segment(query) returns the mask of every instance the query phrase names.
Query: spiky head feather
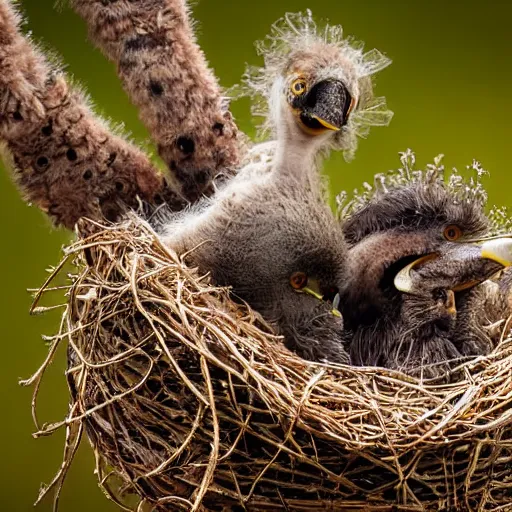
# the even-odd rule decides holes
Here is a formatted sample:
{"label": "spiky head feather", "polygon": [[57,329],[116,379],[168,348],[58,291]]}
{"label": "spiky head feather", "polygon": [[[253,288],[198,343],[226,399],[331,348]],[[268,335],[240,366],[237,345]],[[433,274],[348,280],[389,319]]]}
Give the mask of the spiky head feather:
{"label": "spiky head feather", "polygon": [[321,28],[313,19],[311,11],[304,13],[288,13],[274,24],[269,35],[263,40],[256,43],[258,54],[264,57],[264,67],[249,67],[244,76],[242,93],[253,98],[253,115],[264,117],[263,131],[275,133],[276,127],[272,113],[275,109],[273,103],[273,89],[277,81],[300,65],[302,71],[317,71],[317,79],[326,78],[336,78],[343,81],[353,98],[357,99],[357,106],[350,116],[347,124],[331,140],[330,149],[343,150],[346,160],[353,158],[357,145],[357,137],[366,137],[371,126],[387,126],[394,114],[386,107],[385,97],[374,97],[372,75],[391,64],[391,60],[376,49],[363,53],[363,42],[358,42],[351,38],[344,38],[342,26],[325,24]]}
{"label": "spiky head feather", "polygon": [[[457,210],[462,223],[468,223],[473,226],[469,231],[481,232],[486,231],[488,235],[502,235],[512,233],[512,218],[505,207],[488,207],[488,196],[481,179],[488,173],[475,159],[467,168],[471,175],[465,176],[454,167],[448,172],[442,162],[444,155],[437,156],[432,164],[428,164],[424,170],[415,169],[416,160],[414,152],[409,149],[400,154],[401,168],[374,176],[374,184],[364,183],[362,191],[355,190],[351,199],[345,191],[336,197],[338,217],[348,226],[351,218],[355,216],[359,218],[364,210],[370,208],[374,210],[373,205],[384,203],[393,203],[387,205],[388,211],[390,206],[395,207],[394,217],[401,219],[407,209],[417,217],[418,223],[429,218],[436,218],[444,212]],[[380,220],[384,225],[392,215],[380,215]],[[380,228],[373,226],[366,226],[369,231]],[[401,210],[402,214],[395,210]]]}

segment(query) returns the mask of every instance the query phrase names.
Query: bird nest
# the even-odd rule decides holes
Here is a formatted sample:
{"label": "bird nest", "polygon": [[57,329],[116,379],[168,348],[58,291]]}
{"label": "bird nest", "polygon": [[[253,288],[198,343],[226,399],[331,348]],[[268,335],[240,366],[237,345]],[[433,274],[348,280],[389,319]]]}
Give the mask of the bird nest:
{"label": "bird nest", "polygon": [[[48,359],[31,381],[38,388],[45,370],[60,342],[68,342],[68,381],[71,393],[69,415],[61,422],[41,427],[40,435],[65,427],[67,431],[64,463],[52,484],[57,496],[82,435],[86,433],[96,455],[98,481],[105,492],[125,510],[264,511],[362,510],[366,511],[481,510],[509,510],[512,499],[512,409],[512,338],[504,336],[494,352],[454,368],[460,378],[457,382],[422,382],[401,373],[380,368],[361,368],[307,362],[287,350],[260,317],[243,304],[234,304],[227,289],[216,287],[163,246],[150,226],[133,213],[121,224],[105,226],[82,221],[78,241],[65,251],[76,267],[67,290],[68,299],[59,334],[53,340]],[[61,264],[35,299],[56,288],[51,282],[65,267]]]}

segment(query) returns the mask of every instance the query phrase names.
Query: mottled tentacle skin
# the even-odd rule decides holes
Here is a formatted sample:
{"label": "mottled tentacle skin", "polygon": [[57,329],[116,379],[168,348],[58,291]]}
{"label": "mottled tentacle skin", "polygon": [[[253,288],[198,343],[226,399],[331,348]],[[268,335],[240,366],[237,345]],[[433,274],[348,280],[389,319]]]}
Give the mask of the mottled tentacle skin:
{"label": "mottled tentacle skin", "polygon": [[107,57],[115,63],[124,87],[131,100],[140,109],[140,117],[148,128],[162,158],[180,182],[184,196],[193,202],[199,195],[211,193],[211,181],[219,172],[228,173],[239,165],[239,140],[236,127],[214,75],[207,65],[204,55],[196,42],[184,0],[150,0],[146,1],[114,0],[72,0],[73,7],[87,21],[91,38]]}
{"label": "mottled tentacle skin", "polygon": [[137,196],[148,202],[158,202],[159,195],[175,208],[180,208],[184,203],[168,186],[163,177],[140,150],[119,136],[113,135],[105,122],[92,113],[82,93],[69,86],[63,73],[48,61],[42,53],[19,30],[20,19],[8,1],[0,0],[0,137],[12,159],[15,179],[26,199],[48,214],[56,224],[72,228],[78,219],[85,216],[95,219],[104,217],[115,219],[122,211],[125,205],[137,206]]}

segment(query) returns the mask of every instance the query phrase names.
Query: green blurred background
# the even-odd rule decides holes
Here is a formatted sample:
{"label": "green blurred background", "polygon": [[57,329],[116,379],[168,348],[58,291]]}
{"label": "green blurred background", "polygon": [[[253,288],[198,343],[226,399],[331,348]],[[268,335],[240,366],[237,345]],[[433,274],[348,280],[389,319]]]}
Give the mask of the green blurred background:
{"label": "green blurred background", "polygon": [[[378,76],[377,92],[386,96],[395,116],[389,128],[374,128],[368,140],[362,141],[354,162],[346,165],[340,155],[334,155],[326,166],[331,178],[333,192],[356,187],[376,173],[397,167],[397,152],[410,147],[416,151],[420,163],[425,163],[439,153],[445,153],[447,165],[463,167],[476,157],[492,173],[487,183],[492,203],[510,204],[509,139],[512,113],[511,84],[512,39],[510,35],[511,3],[498,0],[489,1],[319,0],[261,0],[254,2],[235,0],[204,0],[194,5],[199,40],[223,85],[227,87],[239,81],[246,62],[259,63],[252,42],[265,36],[271,23],[287,12],[312,8],[315,15],[344,25],[345,32],[365,41],[368,49],[376,47],[388,54],[395,63]],[[0,214],[5,237],[0,252],[1,292],[0,323],[3,333],[1,383],[1,442],[3,462],[0,466],[0,511],[31,511],[41,482],[49,482],[61,463],[63,434],[34,441],[30,410],[31,390],[17,386],[18,379],[29,376],[43,360],[47,351],[39,335],[55,333],[59,314],[29,318],[28,311],[31,300],[25,289],[40,285],[45,278],[45,268],[59,261],[61,245],[70,237],[65,233],[54,230],[42,214],[22,202],[6,171],[0,172]],[[35,38],[59,53],[67,64],[69,73],[86,86],[101,112],[117,121],[124,121],[137,139],[144,141],[148,135],[121,90],[113,68],[87,41],[84,24],[67,8],[54,10],[51,0],[22,0],[21,4]],[[61,504],[62,512],[116,511],[116,507],[105,499],[95,483],[90,448],[84,444],[65,484]],[[63,376],[64,360],[62,350],[45,383],[41,399],[41,421],[56,421],[66,415],[67,391]],[[253,135],[248,103],[242,101],[232,107],[242,129]],[[48,511],[52,507],[47,499],[37,510]]]}

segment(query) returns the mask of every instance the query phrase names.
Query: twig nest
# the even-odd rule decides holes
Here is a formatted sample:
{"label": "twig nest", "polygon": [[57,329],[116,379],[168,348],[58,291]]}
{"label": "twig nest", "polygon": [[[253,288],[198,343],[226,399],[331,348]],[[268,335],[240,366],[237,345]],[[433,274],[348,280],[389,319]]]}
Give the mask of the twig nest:
{"label": "twig nest", "polygon": [[422,383],[401,373],[377,368],[361,368],[308,363],[287,350],[255,312],[231,301],[228,289],[213,287],[207,278],[188,268],[163,246],[149,226],[132,213],[123,224],[94,229],[67,250],[67,258],[73,258],[78,271],[71,282],[59,340],[68,340],[69,367],[67,374],[71,392],[70,414],[64,422],[43,428],[43,434],[67,425],[66,462],[54,483],[61,483],[84,430],[96,453],[99,483],[113,499],[129,510],[256,511],[373,510],[505,510],[512,500],[512,438],[511,434],[512,338],[503,339],[493,353],[457,367],[461,380],[451,384]]}

